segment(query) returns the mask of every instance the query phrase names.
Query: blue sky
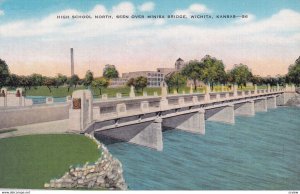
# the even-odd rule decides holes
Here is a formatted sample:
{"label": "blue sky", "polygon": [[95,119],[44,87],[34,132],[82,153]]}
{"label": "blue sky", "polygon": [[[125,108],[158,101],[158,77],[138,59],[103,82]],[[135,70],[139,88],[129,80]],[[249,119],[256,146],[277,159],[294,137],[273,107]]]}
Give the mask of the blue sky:
{"label": "blue sky", "polygon": [[[154,12],[162,14],[169,14],[178,9],[184,9],[190,5],[190,4],[197,3],[205,4],[216,13],[235,13],[239,14],[249,12],[255,14],[259,18],[263,18],[268,17],[282,9],[287,9],[300,10],[300,4],[299,0],[203,0],[199,1],[195,0],[166,0],[162,1],[152,1],[158,4]],[[5,11],[5,17],[0,18],[2,22],[20,19],[29,18],[38,17],[36,16],[43,17],[51,13],[66,9],[77,9],[83,11],[88,11],[98,4],[104,4],[109,10],[115,5],[124,1],[118,0],[24,0],[2,0],[0,8]],[[133,0],[131,2],[138,5],[149,1]]]}
{"label": "blue sky", "polygon": [[[162,1],[148,0],[143,1],[133,0],[39,0],[0,0],[0,57],[8,62],[13,73],[24,74],[39,73],[53,75],[60,73],[69,74],[69,48],[73,47],[75,51],[76,73],[82,76],[88,68],[100,76],[103,66],[107,63],[116,65],[120,72],[143,70],[154,70],[158,67],[173,67],[176,59],[180,57],[186,60],[201,59],[204,55],[209,54],[223,60],[227,69],[231,68],[234,64],[243,63],[249,66],[255,74],[268,75],[285,74],[289,65],[298,58],[300,49],[300,0],[294,0],[204,0],[166,0]],[[136,14],[188,14],[209,14],[213,16],[220,14],[249,14],[249,19],[217,19],[197,20],[187,19],[135,20],[131,19],[125,20],[58,20],[56,16],[62,14],[70,15],[79,14],[105,14],[116,15],[124,13],[129,15]]]}

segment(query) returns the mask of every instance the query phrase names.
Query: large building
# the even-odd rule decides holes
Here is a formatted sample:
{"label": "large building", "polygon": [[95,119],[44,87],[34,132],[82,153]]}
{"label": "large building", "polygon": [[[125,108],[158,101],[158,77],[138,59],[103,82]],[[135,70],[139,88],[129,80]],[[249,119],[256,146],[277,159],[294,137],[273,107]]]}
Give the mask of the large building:
{"label": "large building", "polygon": [[176,71],[176,69],[174,68],[157,68],[157,72],[161,73],[165,75],[169,74]]}
{"label": "large building", "polygon": [[[147,87],[160,87],[160,83],[165,80],[165,76],[173,72],[179,71],[186,66],[186,64],[183,59],[180,58],[176,60],[175,64],[175,68],[157,68],[157,71],[137,71],[133,72],[123,73],[121,78],[115,78],[110,80],[110,84],[109,87],[119,87],[126,86],[128,80],[132,78],[136,78],[142,76],[147,78],[148,83]],[[112,67],[115,68],[115,67],[116,66],[107,64],[104,68],[103,71],[108,68]]]}
{"label": "large building", "polygon": [[110,80],[109,87],[113,88],[118,87],[122,87],[126,86],[128,79],[126,78],[114,78]]}
{"label": "large building", "polygon": [[138,71],[136,72],[132,72],[124,73],[122,74],[122,78],[125,78],[129,80],[130,78],[134,78],[142,76],[147,78],[148,85],[146,86],[149,87],[159,87],[161,82],[164,80],[164,74],[156,71]]}

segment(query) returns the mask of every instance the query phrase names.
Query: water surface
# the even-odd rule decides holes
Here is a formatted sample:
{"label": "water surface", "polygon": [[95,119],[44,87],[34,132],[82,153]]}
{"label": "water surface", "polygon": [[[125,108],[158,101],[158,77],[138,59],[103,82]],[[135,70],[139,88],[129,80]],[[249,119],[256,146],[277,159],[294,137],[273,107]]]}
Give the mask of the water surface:
{"label": "water surface", "polygon": [[281,107],[281,108],[270,110],[266,113],[258,113],[253,117],[236,117],[236,125],[229,125],[212,122],[206,122],[206,133],[204,136],[189,133],[178,130],[171,130],[163,133],[163,151],[159,152],[154,150],[126,143],[120,143],[108,145],[110,152],[122,162],[126,181],[130,189],[137,190],[162,190],[166,189],[171,190],[175,189],[224,190],[232,189],[261,190],[268,189],[285,190],[300,190],[300,108],[293,108]]}

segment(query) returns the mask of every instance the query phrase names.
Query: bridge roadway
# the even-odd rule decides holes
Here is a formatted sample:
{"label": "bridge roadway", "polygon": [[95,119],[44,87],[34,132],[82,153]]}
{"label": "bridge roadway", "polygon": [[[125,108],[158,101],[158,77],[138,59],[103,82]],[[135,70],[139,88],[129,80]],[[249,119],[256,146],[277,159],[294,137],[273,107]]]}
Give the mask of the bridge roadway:
{"label": "bridge roadway", "polygon": [[[205,94],[197,94],[171,95],[167,96],[167,105],[163,107],[160,103],[163,97],[147,97],[114,99],[103,101],[94,101],[93,106],[94,110],[93,115],[93,120],[81,133],[89,133],[93,134],[102,141],[107,142],[115,142],[124,141],[160,150],[162,150],[162,129],[175,128],[198,134],[205,134],[205,120],[234,124],[234,119],[236,115],[245,116],[254,116],[255,112],[266,112],[268,108],[276,108],[278,104],[277,99],[285,92],[272,90],[271,92],[267,92],[265,91],[258,91],[258,94],[254,94],[254,91],[250,91],[245,94],[239,92],[234,96],[233,92],[217,93],[210,93],[208,99]],[[144,102],[146,108],[142,108]],[[104,110],[110,108],[110,112]],[[126,108],[132,105],[131,109]]]}

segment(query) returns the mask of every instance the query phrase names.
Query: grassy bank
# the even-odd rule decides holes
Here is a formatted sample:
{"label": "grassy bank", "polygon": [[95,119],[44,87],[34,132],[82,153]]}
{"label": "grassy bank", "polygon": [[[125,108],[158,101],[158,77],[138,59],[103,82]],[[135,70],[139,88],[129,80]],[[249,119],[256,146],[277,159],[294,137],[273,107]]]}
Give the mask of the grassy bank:
{"label": "grassy bank", "polygon": [[[69,93],[67,87],[51,88],[51,93],[49,90],[46,86],[41,86],[36,88],[30,88],[32,89],[26,91],[27,96],[46,96],[61,97],[65,97],[69,95],[71,95],[74,90],[87,89],[86,87],[82,86],[78,86],[75,88],[70,88]],[[122,93],[122,96],[129,96],[130,88],[128,87],[121,87],[117,88],[108,88],[102,89],[102,94],[108,94],[109,97],[115,97],[117,92],[118,93]],[[149,95],[153,95],[154,91],[160,94],[161,90],[160,88],[145,88],[144,91],[146,91]],[[188,87],[183,87],[179,89],[179,93],[181,93],[184,91],[189,94],[190,88]],[[100,91],[98,89],[92,88],[93,95],[97,97],[100,95]],[[218,92],[221,91],[221,86],[217,85],[215,86],[214,87],[214,91]],[[239,88],[239,90],[252,90],[255,88],[251,87],[242,87],[244,88]],[[196,91],[197,92],[203,92],[205,91],[204,87],[198,87]],[[142,95],[142,91],[140,90],[136,92],[137,97]],[[259,86],[258,89],[265,89],[268,87],[264,86]],[[173,90],[172,88],[169,93],[173,93],[174,88]],[[228,87],[224,87],[225,90],[228,90]]]}
{"label": "grassy bank", "polygon": [[82,135],[61,134],[59,135],[33,135],[9,138],[5,139],[0,139],[0,188],[31,188],[29,189],[43,188],[44,183],[49,181],[53,178],[59,178],[68,170],[70,165],[83,164],[87,162],[87,161],[92,162],[96,161],[100,156],[99,152],[96,145],[93,141]]}

